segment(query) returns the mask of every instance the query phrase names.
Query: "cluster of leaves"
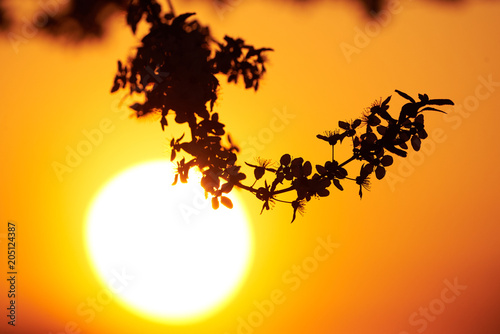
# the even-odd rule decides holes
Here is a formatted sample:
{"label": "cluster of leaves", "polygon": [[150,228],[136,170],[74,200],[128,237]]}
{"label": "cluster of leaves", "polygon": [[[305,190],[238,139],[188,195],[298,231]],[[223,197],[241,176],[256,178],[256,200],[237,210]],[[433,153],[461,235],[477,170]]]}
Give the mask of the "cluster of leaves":
{"label": "cluster of leaves", "polygon": [[[76,40],[91,37],[102,37],[105,31],[105,27],[107,19],[117,12],[126,10],[131,0],[68,0],[63,2],[68,7],[63,9],[57,6],[57,12],[51,13],[48,24],[43,28],[49,33],[56,36],[65,35],[69,35]],[[382,0],[361,0],[364,4],[365,8],[371,13],[378,13],[382,4]],[[9,23],[3,4],[6,0],[0,0],[0,29],[4,29],[8,27]],[[214,6],[232,8],[234,0],[209,0],[214,2]],[[297,0],[302,2],[305,0]]]}
{"label": "cluster of leaves", "polygon": [[[135,55],[125,64],[118,62],[118,70],[111,92],[127,88],[130,95],[140,95],[144,97],[144,102],[131,105],[138,118],[151,114],[161,114],[160,122],[163,130],[169,123],[169,114],[173,114],[175,123],[189,125],[190,135],[171,140],[171,159],[174,160],[179,152],[191,157],[188,161],[184,158],[178,162],[176,181],[186,182],[190,168],[196,166],[204,174],[201,183],[207,193],[213,194],[213,203],[216,208],[220,199],[245,177],[236,164],[238,148],[232,144],[229,135],[225,144],[223,141],[225,131],[217,113],[213,111],[219,85],[217,74],[226,75],[229,82],[236,82],[242,77],[246,88],[258,89],[258,84],[266,70],[264,52],[272,50],[268,48],[258,48],[245,44],[242,39],[236,39],[226,36],[223,42],[217,42],[210,34],[209,29],[195,20],[189,20],[195,13],[188,13],[175,16],[172,11],[162,16],[160,5],[155,1],[145,0],[131,2],[126,20],[134,33],[143,17],[150,26],[149,33],[143,37]],[[223,197],[222,203],[231,206],[228,197]],[[221,179],[226,181],[221,185]]]}
{"label": "cluster of leaves", "polygon": [[[103,37],[106,31],[106,25],[109,18],[116,14],[126,10],[131,0],[67,0],[63,1],[45,1],[57,5],[55,14],[52,9],[48,10],[50,15],[48,24],[43,27],[45,31],[54,36],[63,36],[73,41],[79,41],[89,38],[99,38]],[[385,8],[388,6],[389,1],[379,0],[357,0],[365,9],[370,18],[375,17]],[[5,30],[15,22],[21,22],[23,17],[13,18],[10,11],[4,4],[8,1],[0,0],[0,30]],[[205,0],[211,2],[215,8],[219,8],[224,11],[231,11],[240,0]],[[458,3],[463,0],[435,0],[444,3]],[[314,0],[292,0],[298,3],[314,3]],[[45,6],[40,6],[41,10],[44,10]],[[39,1],[41,5],[44,1]]]}
{"label": "cluster of leaves", "polygon": [[251,88],[258,89],[260,79],[262,74],[266,72],[265,63],[263,52],[273,50],[269,48],[261,48],[256,50],[253,46],[245,45],[244,39],[234,39],[228,36],[224,37],[225,44],[217,43],[220,50],[216,52],[214,59],[214,63],[217,67],[217,71],[228,76],[228,82],[232,82],[237,83],[239,76],[242,76],[245,84],[245,88]]}
{"label": "cluster of leaves", "polygon": [[[212,195],[212,207],[217,210],[219,203],[232,208],[232,203],[226,195],[236,186],[252,193],[263,202],[262,210],[269,210],[276,201],[289,203],[293,210],[292,223],[298,212],[303,212],[305,203],[313,198],[329,196],[331,185],[342,192],[344,183],[350,181],[358,185],[360,198],[364,189],[369,189],[372,175],[381,180],[386,174],[386,168],[392,164],[394,155],[406,157],[409,149],[408,142],[416,152],[427,135],[424,125],[423,111],[440,111],[433,106],[452,105],[452,101],[445,99],[431,99],[426,95],[419,95],[419,101],[400,91],[395,91],[409,102],[402,106],[399,116],[395,118],[388,112],[390,97],[375,103],[358,119],[349,122],[339,121],[339,129],[316,136],[331,145],[332,157],[323,164],[314,165],[300,157],[293,158],[288,154],[283,154],[276,165],[269,160],[258,159],[256,164],[246,164],[253,169],[254,182],[250,185],[241,183],[248,177],[237,163],[239,149],[233,145],[229,134],[224,144],[225,131],[218,114],[213,109],[219,83],[215,75],[226,75],[229,82],[236,82],[242,76],[246,88],[258,89],[258,84],[266,70],[264,53],[272,49],[266,48],[257,49],[241,40],[225,36],[224,43],[216,42],[208,28],[191,19],[193,12],[175,16],[172,11],[162,16],[160,4],[150,0],[133,1],[129,8],[127,22],[135,33],[138,24],[144,17],[151,30],[142,40],[135,55],[125,64],[119,61],[112,92],[128,88],[128,94],[142,96],[144,102],[131,105],[138,118],[150,114],[160,114],[162,128],[168,125],[168,115],[173,114],[175,123],[188,125],[190,132],[170,141],[172,162],[180,154],[182,159],[177,159],[177,173],[174,181],[188,182],[190,168],[197,167],[202,173],[201,184],[207,195]],[[352,156],[342,162],[335,159],[334,148],[348,138],[352,143]],[[361,161],[359,174],[351,177],[345,166],[354,161]],[[295,193],[295,199],[288,202],[277,197],[286,192]]]}
{"label": "cluster of leaves", "polygon": [[105,26],[110,17],[115,13],[126,9],[130,1],[128,0],[70,0],[65,8],[56,5],[49,14],[49,22],[43,27],[47,32],[54,36],[62,36],[71,38],[74,41],[79,41],[88,38],[99,38],[103,36],[105,32]]}

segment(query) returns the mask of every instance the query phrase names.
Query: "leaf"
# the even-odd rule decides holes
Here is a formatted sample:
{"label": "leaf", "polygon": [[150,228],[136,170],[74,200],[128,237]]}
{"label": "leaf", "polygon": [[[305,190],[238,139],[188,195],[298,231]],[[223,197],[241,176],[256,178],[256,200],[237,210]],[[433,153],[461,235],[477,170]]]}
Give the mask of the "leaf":
{"label": "leaf", "polygon": [[179,142],[180,144],[180,141],[184,138],[185,134],[184,132],[181,137],[176,140],[177,145]]}
{"label": "leaf", "polygon": [[111,90],[111,94],[112,93],[117,92],[120,87],[120,85],[117,79],[115,79],[114,84]]}
{"label": "leaf", "polygon": [[385,176],[386,172],[385,168],[381,166],[378,166],[376,169],[375,174],[377,179],[380,180]]}
{"label": "leaf", "polygon": [[419,111],[422,112],[428,110],[432,111],[436,111],[438,112],[445,113],[445,114],[447,113],[443,111],[432,107],[426,107],[421,110]]}
{"label": "leaf", "polygon": [[281,157],[280,161],[281,165],[287,166],[286,165],[290,164],[291,160],[291,156],[289,154],[285,154]]}
{"label": "leaf", "polygon": [[217,197],[212,197],[212,207],[215,211],[216,210],[219,208],[219,202]]}
{"label": "leaf", "polygon": [[340,190],[342,191],[344,190],[339,180],[334,178],[333,181],[334,185]]}
{"label": "leaf", "polygon": [[415,122],[419,123],[423,125],[424,123],[424,116],[423,114],[419,114],[415,119]]}
{"label": "leaf", "polygon": [[312,172],[312,166],[310,162],[308,161],[306,161],[303,166],[303,175],[305,176],[309,176]]}
{"label": "leaf", "polygon": [[317,192],[318,196],[323,197],[327,197],[330,193],[328,189],[321,189]]}
{"label": "leaf", "polygon": [[143,106],[143,105],[139,103],[135,103],[129,106],[129,107],[137,112],[141,111]]}
{"label": "leaf", "polygon": [[296,215],[297,211],[301,206],[301,204],[299,200],[294,200],[291,204],[293,208],[293,215],[291,223],[293,223],[296,218]]}
{"label": "leaf", "polygon": [[334,173],[335,177],[340,178],[338,179],[342,179],[346,177],[347,177],[348,173],[346,169],[342,168],[338,168]]}
{"label": "leaf", "polygon": [[292,219],[291,223],[293,223],[296,218],[297,207],[296,209],[294,206]]}
{"label": "leaf", "polygon": [[415,151],[419,151],[421,146],[421,141],[419,137],[415,135],[413,135],[411,139],[411,144],[413,148]]}
{"label": "leaf", "polygon": [[130,4],[127,13],[126,21],[128,25],[130,25],[131,28],[133,33],[135,34],[136,32],[138,22],[140,21],[142,17],[144,12],[140,6],[134,4]]}
{"label": "leaf", "polygon": [[427,138],[428,136],[428,135],[425,129],[422,129],[418,131],[419,138],[422,140]]}
{"label": "leaf", "polygon": [[380,125],[376,127],[377,131],[380,135],[384,135],[387,129],[385,126],[381,125]]}
{"label": "leaf", "polygon": [[399,95],[408,100],[412,102],[413,103],[415,103],[415,100],[407,94],[398,90],[395,90]]}
{"label": "leaf", "polygon": [[223,196],[221,196],[220,200],[223,205],[228,208],[231,209],[233,208],[233,204],[231,200],[227,197]]}
{"label": "leaf", "polygon": [[318,134],[316,137],[319,139],[326,141],[329,141],[329,138],[323,135]]}
{"label": "leaf", "polygon": [[182,26],[186,20],[188,18],[193,15],[195,15],[195,13],[186,13],[178,16],[173,20],[172,25],[173,26]]}
{"label": "leaf", "polygon": [[360,139],[358,139],[360,138],[356,136],[355,138],[354,136],[353,142],[353,146],[355,147],[359,147],[361,143]]}
{"label": "leaf", "polygon": [[264,209],[269,210],[270,210],[269,202],[267,201],[265,201],[262,207],[260,214],[262,214],[264,210]]}
{"label": "leaf", "polygon": [[168,124],[167,120],[165,116],[162,116],[160,123],[162,128],[162,131],[164,131],[165,126],[168,126]]}
{"label": "leaf", "polygon": [[233,184],[228,182],[229,183],[224,183],[221,187],[221,191],[224,193],[228,193],[232,190],[233,186]]}
{"label": "leaf", "polygon": [[355,129],[362,123],[361,119],[357,119],[355,120],[354,120],[352,124],[352,128]]}
{"label": "leaf", "polygon": [[410,140],[410,133],[409,131],[405,131],[400,133],[400,139],[404,141],[405,142],[409,140]]}
{"label": "leaf", "polygon": [[427,102],[428,104],[439,105],[454,105],[453,101],[452,101],[448,99],[432,99]]}
{"label": "leaf", "polygon": [[327,173],[327,171],[325,167],[321,165],[316,165],[316,170],[317,170],[319,174],[323,175]]}
{"label": "leaf", "polygon": [[350,127],[349,123],[343,121],[339,121],[338,123],[339,127],[345,130],[348,130]]}
{"label": "leaf", "polygon": [[228,76],[228,81],[229,83],[233,81],[236,83],[237,82],[237,78],[238,78],[237,74],[232,74]]}
{"label": "leaf", "polygon": [[254,171],[254,175],[257,181],[258,180],[265,174],[265,169],[266,168],[258,166],[260,167],[255,168]]}
{"label": "leaf", "polygon": [[419,99],[423,102],[427,102],[426,103],[430,100],[429,99],[427,94],[418,94]]}
{"label": "leaf", "polygon": [[300,158],[296,158],[292,160],[291,165],[293,166],[297,166],[301,167],[303,163],[303,158],[299,157]]}
{"label": "leaf", "polygon": [[171,152],[170,162],[171,161],[173,161],[175,159],[176,155],[176,151],[173,149]]}
{"label": "leaf", "polygon": [[385,167],[389,166],[393,164],[393,157],[389,155],[385,155],[381,160],[382,165]]}
{"label": "leaf", "polygon": [[375,143],[377,140],[377,136],[373,132],[369,132],[364,135],[364,142],[371,145],[371,144],[375,144]]}
{"label": "leaf", "polygon": [[178,182],[178,176],[180,175],[176,174],[175,173],[174,182],[172,184],[173,186],[177,184],[176,183]]}
{"label": "leaf", "polygon": [[360,175],[361,176],[364,178],[372,173],[373,171],[374,166],[371,164],[366,164],[361,168]]}
{"label": "leaf", "polygon": [[373,114],[372,114],[369,119],[369,125],[372,126],[376,126],[380,124],[381,122],[380,118],[377,116]]}
{"label": "leaf", "polygon": [[384,106],[388,104],[391,98],[391,96],[387,97],[382,103],[382,106]]}

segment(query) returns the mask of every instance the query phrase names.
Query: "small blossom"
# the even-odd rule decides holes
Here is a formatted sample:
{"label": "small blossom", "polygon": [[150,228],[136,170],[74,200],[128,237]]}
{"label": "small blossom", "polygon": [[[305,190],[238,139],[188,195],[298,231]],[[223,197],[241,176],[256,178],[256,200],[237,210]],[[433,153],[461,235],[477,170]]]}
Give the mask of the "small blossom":
{"label": "small blossom", "polygon": [[360,186],[359,193],[361,199],[362,197],[362,192],[363,188],[368,191],[369,191],[371,187],[371,183],[369,177],[373,170],[373,165],[368,164],[366,165],[362,165],[360,172],[360,176],[356,177],[355,182]]}
{"label": "small blossom", "polygon": [[333,131],[325,131],[323,135],[317,135],[317,138],[321,139],[328,142],[331,146],[335,145],[338,141],[342,142],[342,141],[345,136],[341,135],[339,131],[337,130]]}
{"label": "small blossom", "polygon": [[292,202],[293,211],[293,215],[291,223],[296,219],[296,213],[299,212],[299,214],[303,215],[305,212],[305,207],[306,201],[302,199],[303,200],[296,200]]}

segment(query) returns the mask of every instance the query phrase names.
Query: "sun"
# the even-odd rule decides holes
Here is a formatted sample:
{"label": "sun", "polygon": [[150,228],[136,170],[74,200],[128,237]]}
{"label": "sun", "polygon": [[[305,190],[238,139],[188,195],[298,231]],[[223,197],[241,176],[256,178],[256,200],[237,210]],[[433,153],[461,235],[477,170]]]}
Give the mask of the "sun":
{"label": "sun", "polygon": [[[226,305],[237,292],[245,278],[251,264],[253,241],[251,228],[242,204],[235,195],[231,197],[234,206],[231,210],[222,206],[217,210],[212,210],[210,198],[205,200],[204,192],[199,183],[200,175],[190,172],[190,182],[172,186],[173,176],[172,164],[167,161],[152,161],[129,168],[112,179],[101,189],[91,204],[88,212],[85,234],[88,256],[98,277],[108,289],[112,291],[119,302],[129,309],[153,320],[174,323],[194,322],[210,316]],[[117,273],[127,278],[117,277]]]}

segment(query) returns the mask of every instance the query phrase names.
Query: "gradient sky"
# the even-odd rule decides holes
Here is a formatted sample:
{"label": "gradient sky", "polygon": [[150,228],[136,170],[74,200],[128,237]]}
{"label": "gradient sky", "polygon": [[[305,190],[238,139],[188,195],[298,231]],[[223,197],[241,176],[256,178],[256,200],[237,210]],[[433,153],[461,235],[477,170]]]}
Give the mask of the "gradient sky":
{"label": "gradient sky", "polygon": [[[320,164],[330,158],[329,147],[314,137],[320,132],[336,129],[337,121],[356,118],[375,100],[393,95],[390,111],[396,112],[405,101],[393,92],[395,88],[414,96],[425,92],[432,98],[451,98],[457,105],[446,109],[448,116],[433,112],[426,115],[429,137],[421,153],[411,154],[407,160],[396,160],[387,179],[373,183],[372,190],[360,200],[355,186],[308,204],[306,214],[290,224],[291,208],[279,205],[272,211],[259,215],[261,202],[242,192],[255,237],[255,257],[244,285],[227,307],[204,322],[176,326],[149,321],[111,301],[91,319],[78,313],[78,307],[103,290],[86,256],[83,231],[87,209],[96,192],[114,175],[138,163],[168,157],[168,140],[175,129],[162,132],[158,123],[152,120],[139,121],[127,118],[127,110],[118,108],[119,96],[109,94],[118,58],[123,60],[137,42],[119,16],[110,25],[110,34],[102,41],[73,46],[46,39],[39,33],[16,51],[5,37],[1,39],[1,147],[0,233],[2,253],[6,253],[6,224],[10,219],[18,224],[18,325],[13,329],[5,324],[6,286],[2,278],[1,333],[71,333],[73,323],[84,333],[240,333],[439,334],[492,334],[500,332],[500,247],[498,204],[500,142],[497,137],[500,120],[500,50],[498,46],[500,1],[469,1],[457,6],[404,0],[377,25],[368,22],[359,7],[343,2],[318,2],[314,5],[293,6],[277,1],[240,0],[220,13],[209,3],[173,1],[178,13],[191,11],[221,39],[224,34],[244,38],[250,43],[274,48],[266,76],[257,93],[223,83],[216,108],[234,140],[244,148],[242,155],[278,159],[285,152]],[[82,131],[98,128],[103,120],[111,125],[103,139],[81,163],[59,180],[51,165],[65,160],[67,152],[85,138]],[[309,274],[301,277],[291,271],[294,266],[306,265],[318,245],[318,238],[334,242],[339,246]],[[269,301],[278,290],[284,297],[255,327],[239,328],[258,312],[255,302]],[[270,139],[253,146],[250,138],[263,138],[277,112],[292,115]],[[460,286],[456,292],[442,292],[450,285]],[[430,306],[431,312],[427,318],[420,313]],[[370,33],[366,39],[359,37],[360,31]],[[5,274],[6,255],[0,267]],[[345,54],[346,46],[355,51]]]}

